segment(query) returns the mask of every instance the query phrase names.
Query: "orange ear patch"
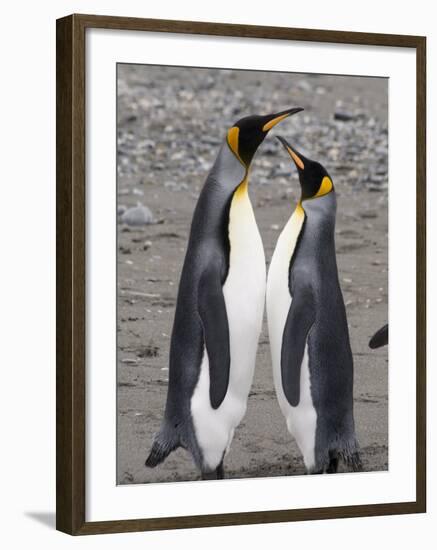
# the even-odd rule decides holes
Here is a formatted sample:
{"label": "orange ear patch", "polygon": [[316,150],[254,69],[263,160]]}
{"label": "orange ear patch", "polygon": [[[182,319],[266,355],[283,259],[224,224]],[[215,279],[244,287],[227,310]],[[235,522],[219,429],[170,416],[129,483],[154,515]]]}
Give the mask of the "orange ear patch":
{"label": "orange ear patch", "polygon": [[241,158],[239,154],[239,146],[238,148],[239,140],[239,128],[235,126],[231,128],[230,128],[227,135],[227,141],[229,146],[240,162],[244,165],[244,163]]}
{"label": "orange ear patch", "polygon": [[326,176],[325,176],[322,181],[322,182],[318,191],[314,197],[312,198],[320,197],[325,195],[329,193],[333,188],[333,184],[330,178]]}

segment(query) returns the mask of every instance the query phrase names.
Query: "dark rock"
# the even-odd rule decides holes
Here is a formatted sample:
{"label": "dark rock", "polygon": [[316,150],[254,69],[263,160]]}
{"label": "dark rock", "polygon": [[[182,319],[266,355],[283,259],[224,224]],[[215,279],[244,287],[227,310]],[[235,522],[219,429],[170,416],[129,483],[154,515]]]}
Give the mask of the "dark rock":
{"label": "dark rock", "polygon": [[344,111],[339,111],[339,110],[334,113],[334,120],[342,121],[346,122],[351,121],[357,120],[357,116],[351,113]]}

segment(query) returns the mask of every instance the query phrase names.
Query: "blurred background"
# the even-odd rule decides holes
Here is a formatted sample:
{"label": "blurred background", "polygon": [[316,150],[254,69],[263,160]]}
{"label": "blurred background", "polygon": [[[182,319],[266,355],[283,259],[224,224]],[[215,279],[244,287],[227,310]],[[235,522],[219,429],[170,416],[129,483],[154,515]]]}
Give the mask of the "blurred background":
{"label": "blurred background", "polygon": [[[278,125],[263,142],[252,164],[249,191],[269,263],[277,239],[300,195],[297,172],[273,134],[284,135],[303,155],[323,163],[333,179],[338,199],[336,242],[339,275],[347,311],[355,368],[355,417],[365,470],[372,471],[388,469],[388,349],[371,350],[367,341],[388,319],[388,143],[387,120],[388,79],[377,78],[132,65],[117,65],[118,262],[118,394],[117,482],[121,484],[198,479],[190,456],[180,449],[154,470],[145,469],[144,462],[163,415],[168,375],[168,353],[179,278],[185,253],[191,218],[199,192],[229,127],[238,119],[249,114],[265,114],[299,106],[306,110]],[[236,433],[225,463],[227,478],[304,474],[301,456],[285,425],[274,391],[267,334],[265,322],[259,346],[255,376],[246,414]]]}

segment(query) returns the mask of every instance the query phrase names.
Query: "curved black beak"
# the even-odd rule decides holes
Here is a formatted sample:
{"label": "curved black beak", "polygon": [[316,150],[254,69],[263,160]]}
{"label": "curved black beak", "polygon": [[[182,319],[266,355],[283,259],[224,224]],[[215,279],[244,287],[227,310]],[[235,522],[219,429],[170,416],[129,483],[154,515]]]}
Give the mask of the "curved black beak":
{"label": "curved black beak", "polygon": [[267,121],[264,125],[262,129],[265,132],[269,131],[272,128],[277,124],[286,118],[304,110],[303,108],[298,107],[294,108],[270,115],[266,116]]}

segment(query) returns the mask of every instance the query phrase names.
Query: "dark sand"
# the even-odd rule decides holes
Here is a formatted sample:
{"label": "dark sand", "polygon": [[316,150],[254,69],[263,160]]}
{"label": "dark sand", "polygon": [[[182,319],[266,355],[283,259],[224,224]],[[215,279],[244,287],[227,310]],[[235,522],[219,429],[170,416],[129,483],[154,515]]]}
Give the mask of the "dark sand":
{"label": "dark sand", "polygon": [[[373,351],[368,348],[368,340],[375,330],[387,322],[388,263],[387,250],[387,80],[379,79],[241,72],[179,69],[137,66],[118,66],[118,205],[128,207],[141,203],[148,206],[159,223],[136,228],[118,224],[118,484],[199,479],[189,454],[179,449],[156,469],[146,469],[144,462],[163,415],[167,387],[169,345],[179,278],[192,214],[198,194],[227,129],[235,120],[247,114],[273,112],[294,106],[304,106],[306,111],[284,122],[272,131],[258,151],[251,171],[250,194],[269,262],[279,233],[291,214],[298,196],[298,182],[295,170],[273,137],[274,133],[283,135],[308,157],[322,161],[333,178],[338,197],[336,240],[339,275],[346,305],[355,367],[355,418],[365,471],[387,470],[388,464],[388,348]],[[299,452],[287,429],[275,397],[266,327],[264,322],[253,385],[245,418],[238,428],[225,464],[227,477],[235,478],[303,474],[304,466]],[[336,110],[352,114],[355,118],[347,122],[335,121],[333,115]]]}

